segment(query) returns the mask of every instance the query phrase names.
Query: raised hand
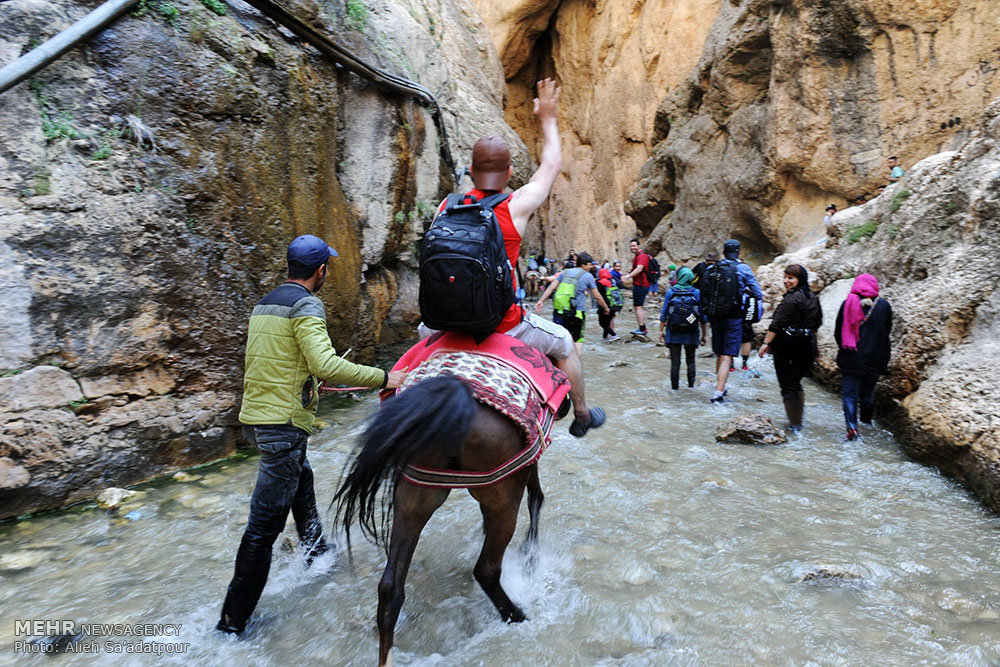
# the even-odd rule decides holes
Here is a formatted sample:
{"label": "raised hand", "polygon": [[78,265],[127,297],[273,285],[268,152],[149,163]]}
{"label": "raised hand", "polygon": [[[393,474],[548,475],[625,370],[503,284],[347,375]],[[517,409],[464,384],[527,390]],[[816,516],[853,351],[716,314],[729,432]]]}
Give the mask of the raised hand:
{"label": "raised hand", "polygon": [[537,88],[538,96],[534,99],[533,110],[540,120],[544,120],[548,118],[556,118],[558,110],[558,102],[561,89],[552,78],[547,78],[537,83]]}

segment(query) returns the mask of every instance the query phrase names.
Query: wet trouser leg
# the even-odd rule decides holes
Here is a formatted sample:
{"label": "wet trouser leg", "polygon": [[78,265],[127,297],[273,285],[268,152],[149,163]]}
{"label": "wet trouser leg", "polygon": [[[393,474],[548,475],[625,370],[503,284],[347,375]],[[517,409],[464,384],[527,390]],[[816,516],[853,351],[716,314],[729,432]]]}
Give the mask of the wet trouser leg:
{"label": "wet trouser leg", "polygon": [[615,334],[614,333],[610,326],[613,316],[611,313],[606,314],[603,312],[599,312],[598,316],[598,320],[603,332],[602,337],[606,338]]}
{"label": "wet trouser leg", "polygon": [[[670,355],[670,379],[672,389],[677,390],[679,387],[679,377],[681,358],[681,349],[682,345],[678,343],[667,343]],[[688,362],[689,374],[690,375],[691,362],[689,358]]]}
{"label": "wet trouser leg", "polygon": [[688,387],[693,387],[695,383],[696,370],[695,363],[696,349],[698,345],[691,344],[689,345],[684,345]]}
{"label": "wet trouser leg", "polygon": [[804,393],[801,382],[806,370],[802,363],[794,357],[778,354],[773,355],[775,369],[780,388],[787,417],[791,426],[795,428],[801,427],[804,409]]}
{"label": "wet trouser leg", "polygon": [[849,430],[857,430],[858,422],[858,409],[859,395],[863,378],[861,374],[842,372],[841,376],[842,394],[842,404],[846,427]]}
{"label": "wet trouser leg", "polygon": [[873,415],[874,405],[874,391],[878,378],[877,374],[865,373],[852,373],[842,372],[842,395],[843,407],[847,429],[857,430],[859,418],[862,423],[870,423]]}
{"label": "wet trouser leg", "polygon": [[859,419],[861,423],[870,424],[872,420],[874,408],[874,392],[878,377],[874,374],[867,373],[862,376],[858,394],[859,402]]}
{"label": "wet trouser leg", "polygon": [[[305,456],[307,433],[290,427],[265,427],[248,428],[248,437],[261,451],[257,481],[251,498],[249,518],[237,555],[234,574],[228,588],[218,628],[230,632],[242,632],[260,597],[268,576],[274,542],[283,529],[289,512],[294,505],[298,508],[296,519],[301,531],[310,526],[311,516],[316,512],[311,473]],[[308,471],[304,481],[303,470]]]}
{"label": "wet trouser leg", "polygon": [[298,485],[291,509],[301,544],[306,551],[308,562],[328,550],[322,534],[322,526],[317,509],[314,488],[314,478],[312,470],[303,450],[303,462]]}

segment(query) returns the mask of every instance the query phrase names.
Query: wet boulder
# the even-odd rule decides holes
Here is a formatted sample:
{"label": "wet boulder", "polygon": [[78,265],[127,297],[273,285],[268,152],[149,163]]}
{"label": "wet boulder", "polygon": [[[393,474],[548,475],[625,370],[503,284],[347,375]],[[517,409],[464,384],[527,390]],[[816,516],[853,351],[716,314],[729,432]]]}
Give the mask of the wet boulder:
{"label": "wet boulder", "polygon": [[727,443],[762,445],[782,444],[787,442],[784,433],[773,424],[770,418],[757,414],[738,417],[721,426],[716,433],[716,441]]}
{"label": "wet boulder", "polygon": [[46,560],[47,556],[44,552],[24,550],[0,556],[0,574],[11,574],[24,571],[31,569]]}
{"label": "wet boulder", "polygon": [[107,510],[116,510],[128,499],[136,495],[137,492],[119,488],[112,487],[104,490],[96,498],[98,506]]}
{"label": "wet boulder", "polygon": [[828,586],[847,586],[865,587],[868,585],[863,575],[848,568],[834,565],[824,564],[814,566],[802,574],[799,578],[799,582],[813,585]]}

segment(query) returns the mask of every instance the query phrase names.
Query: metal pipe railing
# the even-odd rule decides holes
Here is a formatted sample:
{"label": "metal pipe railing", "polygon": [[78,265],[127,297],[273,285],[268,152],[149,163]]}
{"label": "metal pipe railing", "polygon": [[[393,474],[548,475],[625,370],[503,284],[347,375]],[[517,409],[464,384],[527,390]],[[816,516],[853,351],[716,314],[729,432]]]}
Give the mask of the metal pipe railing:
{"label": "metal pipe railing", "polygon": [[263,14],[283,26],[314,47],[335,62],[366,80],[383,91],[414,98],[429,109],[439,135],[441,156],[456,183],[461,179],[452,155],[440,107],[435,96],[428,89],[417,83],[394,74],[369,63],[343,48],[309,25],[299,19],[271,0],[244,0]]}
{"label": "metal pipe railing", "polygon": [[118,19],[120,15],[136,4],[139,0],[109,0],[95,9],[71,26],[0,69],[0,93],[4,92],[54,61],[81,42],[89,38],[109,24]]}
{"label": "metal pipe railing", "polygon": [[[440,106],[434,94],[419,84],[372,65],[334,42],[311,26],[296,17],[276,3],[269,0],[245,0],[248,4],[313,46],[324,55],[348,70],[368,81],[384,92],[410,97],[428,108],[438,132],[440,154],[455,182],[459,182],[462,176],[456,168]],[[116,20],[140,0],[109,0],[67,29],[0,69],[0,93],[4,92],[54,61],[66,52]]]}

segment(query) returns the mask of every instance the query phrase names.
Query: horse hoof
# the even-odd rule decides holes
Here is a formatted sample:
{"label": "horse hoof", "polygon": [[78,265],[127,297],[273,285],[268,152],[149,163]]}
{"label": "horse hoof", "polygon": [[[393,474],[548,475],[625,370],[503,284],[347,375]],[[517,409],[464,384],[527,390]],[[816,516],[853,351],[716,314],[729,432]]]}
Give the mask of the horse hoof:
{"label": "horse hoof", "polygon": [[519,623],[523,622],[527,620],[527,618],[523,612],[519,609],[515,608],[508,616],[506,620],[507,623]]}

